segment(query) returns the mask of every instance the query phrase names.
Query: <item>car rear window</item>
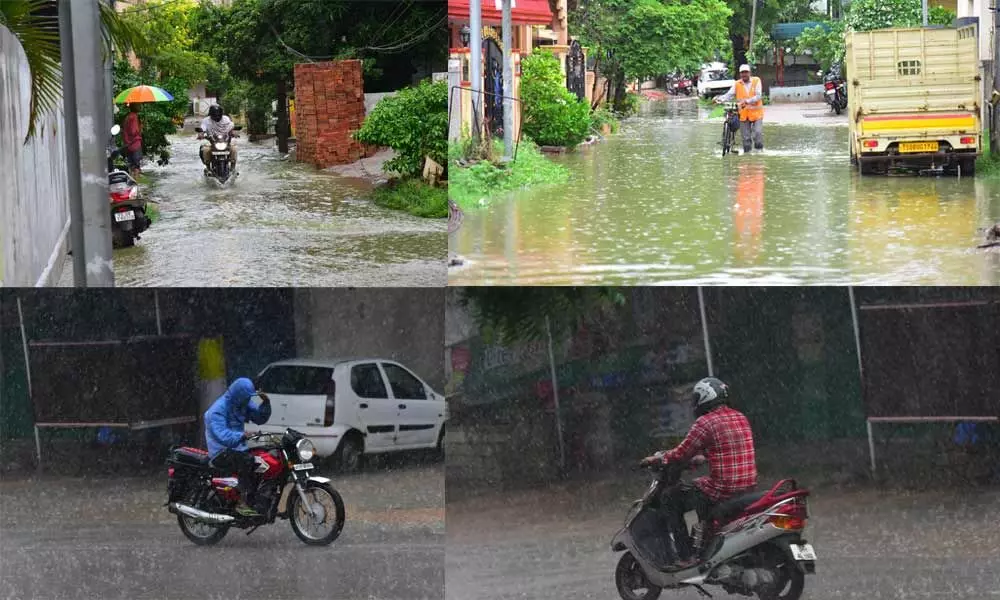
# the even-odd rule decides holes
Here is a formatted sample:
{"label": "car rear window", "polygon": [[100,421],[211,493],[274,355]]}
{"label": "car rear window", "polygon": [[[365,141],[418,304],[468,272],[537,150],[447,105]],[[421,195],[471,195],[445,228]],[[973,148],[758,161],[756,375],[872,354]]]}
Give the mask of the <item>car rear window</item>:
{"label": "car rear window", "polygon": [[293,395],[325,395],[331,388],[332,368],[282,365],[269,368],[262,374],[259,384],[260,391],[267,393]]}

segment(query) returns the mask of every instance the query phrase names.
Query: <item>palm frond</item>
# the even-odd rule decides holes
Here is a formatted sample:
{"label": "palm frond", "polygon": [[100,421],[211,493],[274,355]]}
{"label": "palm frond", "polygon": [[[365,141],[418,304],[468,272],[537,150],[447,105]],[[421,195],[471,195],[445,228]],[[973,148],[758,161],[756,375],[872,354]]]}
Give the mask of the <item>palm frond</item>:
{"label": "palm frond", "polygon": [[35,135],[38,119],[58,106],[62,98],[62,77],[60,63],[59,28],[57,18],[43,15],[43,11],[52,0],[26,0],[16,2],[0,1],[0,26],[5,26],[19,42],[25,54],[29,67],[31,83],[31,96],[29,112],[29,125],[25,144]]}

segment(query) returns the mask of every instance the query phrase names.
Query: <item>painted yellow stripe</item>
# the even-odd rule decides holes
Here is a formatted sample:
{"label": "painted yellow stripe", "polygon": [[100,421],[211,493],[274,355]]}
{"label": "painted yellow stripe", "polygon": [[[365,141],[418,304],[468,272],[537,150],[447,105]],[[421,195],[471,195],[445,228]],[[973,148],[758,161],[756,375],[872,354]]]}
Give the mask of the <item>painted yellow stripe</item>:
{"label": "painted yellow stripe", "polygon": [[889,131],[909,129],[970,129],[975,128],[976,121],[974,117],[960,118],[924,119],[906,119],[879,121],[873,121],[863,120],[862,126],[865,132]]}
{"label": "painted yellow stripe", "polygon": [[209,338],[201,339],[198,346],[198,358],[200,379],[203,381],[208,381],[225,378],[225,369],[223,345],[223,341],[221,337],[218,338]]}

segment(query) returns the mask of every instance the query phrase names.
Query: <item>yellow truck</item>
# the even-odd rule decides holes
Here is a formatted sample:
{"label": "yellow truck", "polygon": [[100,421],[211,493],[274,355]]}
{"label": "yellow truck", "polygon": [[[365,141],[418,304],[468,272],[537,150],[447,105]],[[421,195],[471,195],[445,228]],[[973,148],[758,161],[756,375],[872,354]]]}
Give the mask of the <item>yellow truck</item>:
{"label": "yellow truck", "polygon": [[850,154],[852,162],[862,174],[878,174],[898,170],[969,175],[974,174],[976,158],[982,153],[982,79],[979,66],[976,29],[975,25],[957,28],[921,28],[891,29],[846,33]]}

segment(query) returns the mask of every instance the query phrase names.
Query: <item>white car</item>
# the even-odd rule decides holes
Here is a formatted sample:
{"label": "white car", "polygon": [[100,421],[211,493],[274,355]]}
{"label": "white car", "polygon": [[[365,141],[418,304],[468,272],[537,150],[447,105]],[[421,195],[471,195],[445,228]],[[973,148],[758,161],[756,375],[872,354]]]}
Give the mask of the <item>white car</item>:
{"label": "white car", "polygon": [[731,77],[725,64],[717,62],[703,64],[697,84],[699,96],[707,98],[723,94],[731,89],[735,82]]}
{"label": "white car", "polygon": [[247,432],[283,433],[288,426],[301,432],[315,445],[319,457],[337,455],[343,468],[348,471],[358,470],[364,455],[419,449],[442,449],[447,415],[446,400],[404,366],[392,360],[373,358],[368,359],[316,360],[293,359],[271,363],[258,375],[257,388],[271,399],[272,415],[263,427],[247,423]]}

